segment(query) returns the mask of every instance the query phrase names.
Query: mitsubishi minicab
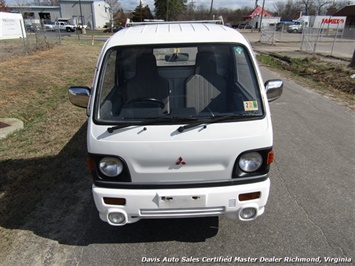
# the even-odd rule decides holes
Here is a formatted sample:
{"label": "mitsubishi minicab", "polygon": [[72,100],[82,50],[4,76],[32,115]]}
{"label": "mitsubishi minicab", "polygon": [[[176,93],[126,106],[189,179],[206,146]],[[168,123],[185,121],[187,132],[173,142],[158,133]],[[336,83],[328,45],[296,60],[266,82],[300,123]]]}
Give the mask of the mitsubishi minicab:
{"label": "mitsubishi minicab", "polygon": [[75,105],[87,108],[88,122],[87,141],[88,165],[93,177],[92,193],[101,219],[112,225],[120,226],[138,221],[142,219],[203,217],[224,215],[230,218],[249,221],[263,214],[269,193],[270,183],[268,172],[273,159],[273,132],[268,102],[277,99],[282,93],[283,82],[277,79],[264,82],[250,44],[238,31],[224,25],[219,21],[160,22],[132,23],[109,38],[103,47],[96,66],[92,88],[77,86],[69,88],[69,99]]}

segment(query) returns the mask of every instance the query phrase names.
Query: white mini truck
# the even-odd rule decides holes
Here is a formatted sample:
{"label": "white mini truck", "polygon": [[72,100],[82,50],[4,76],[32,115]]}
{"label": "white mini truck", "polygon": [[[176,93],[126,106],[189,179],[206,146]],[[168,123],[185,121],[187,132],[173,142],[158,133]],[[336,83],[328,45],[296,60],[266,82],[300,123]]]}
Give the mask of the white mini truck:
{"label": "white mini truck", "polygon": [[193,22],[165,22],[137,23],[118,32],[106,41],[98,60],[92,87],[69,87],[69,100],[75,105],[87,108],[88,121],[87,142],[89,168],[93,176],[93,197],[101,219],[112,225],[120,226],[143,219],[204,217],[224,215],[233,219],[249,221],[263,214],[268,197],[270,185],[268,174],[273,158],[273,134],[268,101],[277,99],[282,93],[283,82],[279,80],[270,80],[264,83],[250,44],[238,31],[213,21],[197,21]]}

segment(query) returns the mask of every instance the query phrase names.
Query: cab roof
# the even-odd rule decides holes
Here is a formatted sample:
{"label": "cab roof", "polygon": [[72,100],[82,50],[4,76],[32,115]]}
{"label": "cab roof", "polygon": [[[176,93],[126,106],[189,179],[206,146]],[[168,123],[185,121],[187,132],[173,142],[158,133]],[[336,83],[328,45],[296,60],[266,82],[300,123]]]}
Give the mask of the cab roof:
{"label": "cab roof", "polygon": [[192,22],[186,23],[169,23],[165,22],[163,23],[157,23],[133,26],[134,27],[128,27],[119,31],[115,34],[107,41],[106,45],[107,49],[114,46],[129,45],[166,44],[180,43],[241,43],[247,45],[247,40],[236,30],[226,26],[217,24]]}

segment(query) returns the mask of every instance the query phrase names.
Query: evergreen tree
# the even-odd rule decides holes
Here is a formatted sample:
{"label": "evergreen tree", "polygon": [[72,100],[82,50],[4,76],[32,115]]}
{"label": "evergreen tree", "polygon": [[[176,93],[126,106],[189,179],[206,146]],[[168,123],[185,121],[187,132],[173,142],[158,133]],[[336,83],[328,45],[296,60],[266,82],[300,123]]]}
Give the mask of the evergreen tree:
{"label": "evergreen tree", "polygon": [[131,16],[132,21],[136,22],[140,22],[145,20],[143,19],[152,19],[154,18],[148,5],[147,5],[143,7],[141,3],[140,1],[140,3],[132,13],[132,18]]}
{"label": "evergreen tree", "polygon": [[187,0],[154,0],[156,18],[159,19],[163,19],[167,21],[171,21],[176,20],[180,17],[186,12],[187,8]]}

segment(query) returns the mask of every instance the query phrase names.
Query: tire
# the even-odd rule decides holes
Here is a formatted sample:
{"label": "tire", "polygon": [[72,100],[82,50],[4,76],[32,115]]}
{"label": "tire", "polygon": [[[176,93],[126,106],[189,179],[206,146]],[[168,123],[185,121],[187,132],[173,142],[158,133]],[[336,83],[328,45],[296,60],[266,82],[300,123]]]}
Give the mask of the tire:
{"label": "tire", "polygon": [[71,32],[71,30],[68,26],[66,29],[66,32]]}

